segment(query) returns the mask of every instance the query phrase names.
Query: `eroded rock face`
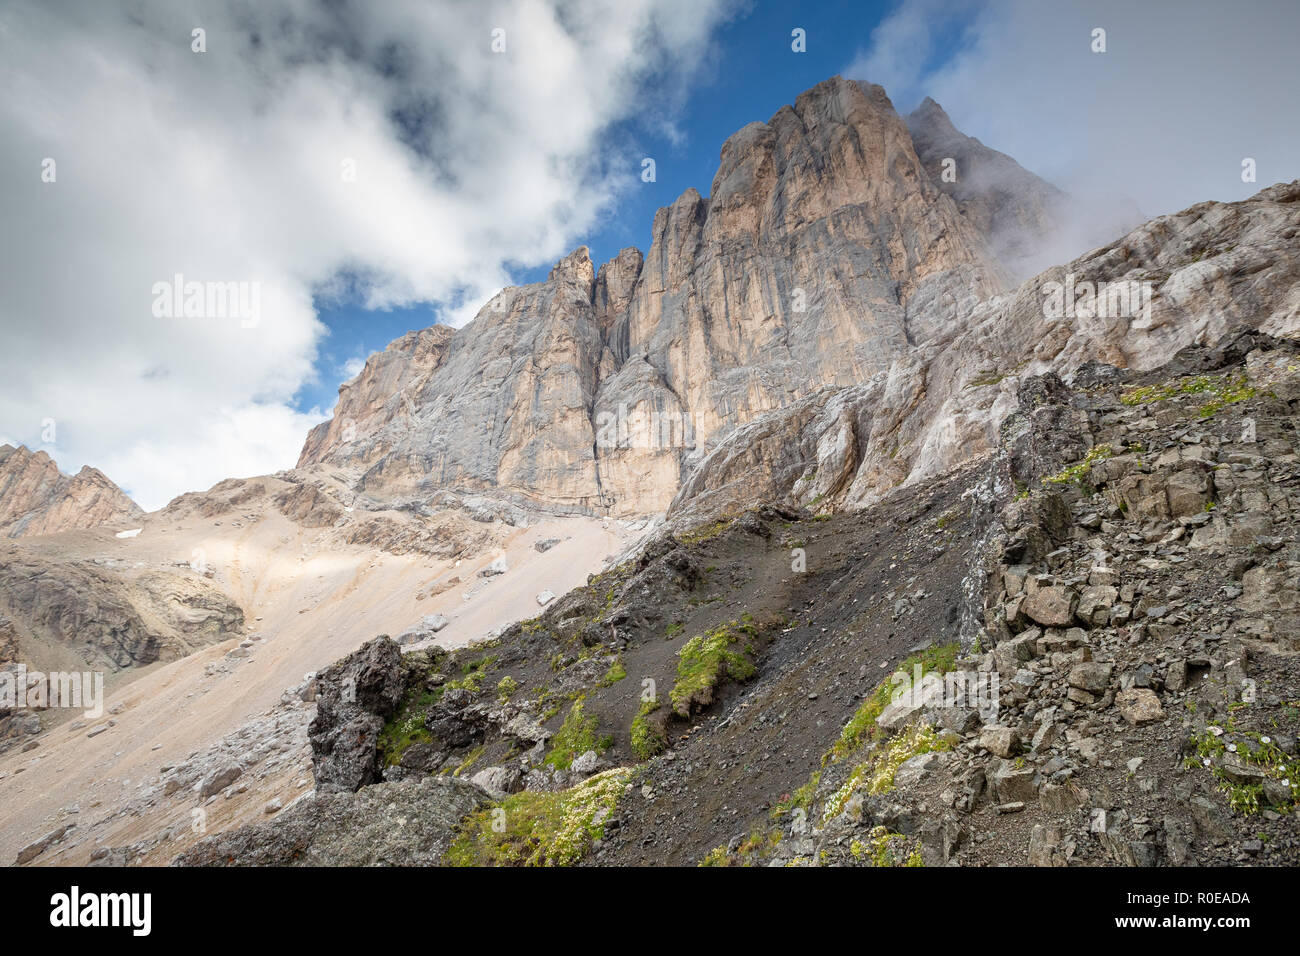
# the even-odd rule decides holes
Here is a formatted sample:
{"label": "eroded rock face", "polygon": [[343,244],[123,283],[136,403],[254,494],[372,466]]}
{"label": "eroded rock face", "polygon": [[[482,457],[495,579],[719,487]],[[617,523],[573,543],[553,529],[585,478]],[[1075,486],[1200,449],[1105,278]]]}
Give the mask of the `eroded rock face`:
{"label": "eroded rock face", "polygon": [[[975,307],[967,323],[945,328],[936,338],[895,359],[889,369],[861,385],[824,391],[761,416],[720,440],[685,479],[671,512],[693,518],[714,509],[742,507],[754,492],[807,503],[814,483],[834,474],[833,486],[817,486],[819,507],[857,508],[867,506],[893,487],[943,473],[960,463],[989,454],[997,446],[999,424],[1022,403],[1021,384],[1047,372],[1071,379],[1080,369],[1092,385],[1099,369],[1125,370],[1131,374],[1159,367],[1181,355],[1188,372],[1246,355],[1258,334],[1293,337],[1300,334],[1300,260],[1282,249],[1300,230],[1300,184],[1280,184],[1238,203],[1205,203],[1146,224],[1116,242],[1042,274]],[[1148,284],[1148,304],[1131,316],[1048,315],[1045,306],[1053,284],[1106,283],[1121,278]],[[1078,435],[1078,413],[1033,394],[1027,398],[1035,429],[1009,422],[1027,435]],[[1212,489],[1191,467],[1177,483],[1174,506],[1184,511],[1206,501]],[[1041,442],[1017,453],[1039,466],[1046,457],[1074,460],[1083,449]],[[1284,369],[1267,367],[1258,359],[1261,381],[1285,381]],[[1037,419],[1056,415],[1054,424]]]}
{"label": "eroded rock face", "polygon": [[0,634],[8,634],[12,658],[35,654],[38,660],[51,649],[72,653],[88,665],[117,669],[178,658],[199,648],[243,634],[244,616],[240,607],[197,572],[150,570],[140,573],[101,561],[59,558],[17,545],[0,549]]}
{"label": "eroded rock face", "polygon": [[53,460],[44,451],[32,452],[25,447],[0,446],[0,535],[16,538],[48,534],[115,523],[125,523],[142,517],[144,512],[110,480],[96,469],[86,466],[74,477],[62,474]]}
{"label": "eroded rock face", "polygon": [[[552,511],[636,514],[672,507],[695,515],[763,497],[837,508],[863,508],[897,485],[934,476],[994,449],[998,425],[1016,406],[1016,380],[1040,373],[1155,368],[1192,343],[1212,341],[1240,323],[1278,336],[1299,333],[1300,266],[1288,252],[1300,227],[1300,184],[1276,185],[1241,203],[1205,203],[1145,224],[1122,238],[1005,291],[1067,214],[1064,196],[1007,157],[958,132],[938,105],[928,101],[904,121],[879,87],[834,78],[806,92],[765,123],[751,123],[727,139],[708,198],[690,190],[656,214],[648,253],[629,248],[597,269],[583,247],[561,261],[544,283],[503,290],[464,330],[429,329],[398,339],[341,389],[336,418],[312,431],[299,465],[343,466],[357,475],[356,490],[377,500],[428,496],[437,489],[494,495]],[[1090,313],[1085,302],[1054,311],[1049,289],[1130,282],[1136,299]],[[947,158],[956,162],[955,182],[941,175]]]}
{"label": "eroded rock face", "polygon": [[375,498],[414,497],[445,487],[462,491],[509,490],[522,498],[543,497],[558,510],[593,510],[599,496],[591,408],[603,346],[595,295],[595,270],[585,247],[558,263],[546,282],[502,291],[468,328],[456,334],[443,327],[409,335],[370,359],[359,377],[343,386],[336,418],[312,431],[298,466],[324,462],[361,469],[357,490]]}

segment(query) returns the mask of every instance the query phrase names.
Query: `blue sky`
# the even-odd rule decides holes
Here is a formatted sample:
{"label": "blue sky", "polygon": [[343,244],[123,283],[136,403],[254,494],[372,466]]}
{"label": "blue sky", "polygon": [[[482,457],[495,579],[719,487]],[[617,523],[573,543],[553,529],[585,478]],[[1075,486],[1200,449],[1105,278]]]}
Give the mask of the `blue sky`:
{"label": "blue sky", "polygon": [[[803,91],[848,68],[865,47],[874,28],[897,6],[896,2],[829,0],[802,4],[754,3],[715,31],[714,54],[675,120],[672,136],[657,121],[632,119],[613,125],[608,136],[627,165],[629,183],[598,229],[574,242],[588,245],[597,265],[613,257],[627,245],[647,251],[654,213],[692,186],[707,196],[725,138],[750,121],[764,121]],[[332,410],[339,385],[354,373],[356,361],[380,349],[409,330],[427,327],[437,321],[436,303],[392,310],[368,310],[355,302],[339,305],[317,299],[318,314],[331,333],[321,342],[316,378],[294,396],[298,411]],[[510,270],[516,285],[544,280],[553,262],[514,265]],[[937,63],[945,59],[960,36],[960,26],[950,24],[930,54]],[[655,158],[656,182],[644,183],[640,178],[642,158]],[[806,53],[792,51],[792,32],[796,27],[806,30]],[[915,103],[898,102],[899,110],[909,110]]]}

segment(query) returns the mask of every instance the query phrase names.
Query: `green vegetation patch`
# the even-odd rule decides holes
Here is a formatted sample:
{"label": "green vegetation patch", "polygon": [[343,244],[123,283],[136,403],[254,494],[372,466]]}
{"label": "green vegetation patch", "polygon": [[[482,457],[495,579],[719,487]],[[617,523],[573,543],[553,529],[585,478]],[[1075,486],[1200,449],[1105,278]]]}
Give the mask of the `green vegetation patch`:
{"label": "green vegetation patch", "polygon": [[850,853],[854,859],[875,867],[923,867],[919,842],[913,842],[901,834],[891,832],[881,825],[869,832],[866,842],[855,839],[850,843]]}
{"label": "green vegetation patch", "polygon": [[443,686],[432,691],[422,688],[408,691],[397,711],[389,719],[378,737],[377,748],[384,765],[394,766],[399,763],[403,754],[412,744],[428,741],[432,739],[425,722],[429,709],[441,699]]}
{"label": "green vegetation patch", "polygon": [[702,543],[718,536],[730,526],[735,519],[735,516],[725,516],[712,522],[704,524],[677,536],[680,543],[690,545]]}
{"label": "green vegetation patch", "polygon": [[774,856],[780,845],[782,834],[778,828],[765,828],[758,825],[739,845],[734,853],[730,853],[725,845],[714,848],[698,864],[702,867],[738,867],[763,865]]}
{"label": "green vegetation patch", "polygon": [[606,673],[599,682],[599,686],[604,687],[610,686],[626,678],[627,674],[624,664],[621,658],[617,658],[610,666]]}
{"label": "green vegetation patch", "polygon": [[1046,484],[1082,483],[1090,472],[1092,467],[1097,462],[1112,457],[1115,453],[1112,447],[1108,444],[1099,444],[1090,448],[1082,461],[1065,469],[1056,475],[1045,477],[1041,481]]}
{"label": "green vegetation patch", "polygon": [[513,694],[517,691],[520,685],[512,676],[506,675],[497,683],[497,690],[498,700],[503,703],[509,700]]}
{"label": "green vegetation patch", "polygon": [[740,682],[751,678],[757,671],[750,657],[754,652],[751,640],[759,631],[751,621],[740,620],[726,623],[706,633],[692,638],[678,652],[677,680],[670,692],[670,698],[675,712],[683,717],[689,717],[693,708],[708,705],[712,700],[714,690],[727,680]]}
{"label": "green vegetation patch", "polygon": [[847,780],[826,802],[823,817],[823,822],[829,822],[841,813],[854,793],[863,788],[869,794],[883,794],[893,789],[895,774],[900,766],[908,760],[922,754],[950,750],[953,745],[951,737],[940,733],[928,724],[915,724],[907,727],[875,747],[865,761],[855,767]]}
{"label": "green vegetation patch", "polygon": [[583,697],[574,701],[562,726],[552,739],[552,746],[544,762],[558,769],[568,770],[575,758],[588,751],[604,752],[614,745],[612,736],[597,737],[599,722],[595,715],[585,715],[583,707]]}
{"label": "green vegetation patch", "polygon": [[605,821],[613,814],[633,772],[632,768],[619,767],[596,775],[573,788],[556,793],[522,792],[468,816],[462,823],[460,833],[447,851],[446,862],[453,866],[568,866],[577,863],[604,834]]}
{"label": "green vegetation patch", "polygon": [[[823,759],[823,764],[837,761],[853,753],[866,743],[877,740],[885,733],[875,722],[891,700],[897,688],[891,676],[879,684],[861,705],[843,729],[836,743]],[[922,677],[930,673],[945,674],[955,669],[960,644],[952,643],[928,648],[907,658],[898,669],[912,680],[919,666]]]}
{"label": "green vegetation patch", "polygon": [[481,745],[468,752],[457,766],[449,771],[445,770],[441,772],[445,775],[448,773],[453,776],[460,777],[476,763],[482,756],[486,749],[486,745]]}
{"label": "green vegetation patch", "polygon": [[774,820],[797,811],[802,811],[806,816],[812,808],[813,801],[822,776],[821,771],[816,771],[807,782],[788,796],[781,799],[772,810],[771,814]]}
{"label": "green vegetation patch", "polygon": [[1245,374],[1228,373],[1220,376],[1202,375],[1182,378],[1172,382],[1133,388],[1121,395],[1121,403],[1132,406],[1167,401],[1185,396],[1207,394],[1211,398],[1197,410],[1200,417],[1209,418],[1226,406],[1255,397],[1257,393]]}
{"label": "green vegetation patch", "polygon": [[631,747],[638,760],[647,760],[662,752],[668,742],[661,722],[651,717],[661,706],[658,696],[656,696],[642,702],[632,722],[630,733]]}
{"label": "green vegetation patch", "polygon": [[1192,737],[1194,752],[1186,757],[1184,766],[1188,769],[1208,768],[1226,797],[1232,811],[1252,816],[1269,804],[1265,796],[1264,777],[1278,782],[1276,789],[1287,794],[1286,799],[1271,805],[1271,809],[1284,813],[1294,811],[1300,803],[1296,794],[1300,786],[1300,758],[1288,756],[1269,735],[1237,729],[1230,719],[1227,730],[1220,736],[1208,730]]}
{"label": "green vegetation patch", "polygon": [[462,689],[467,690],[476,695],[481,691],[484,678],[497,661],[497,656],[491,655],[471,661],[467,661],[462,667],[461,677],[450,681],[445,685],[447,689]]}

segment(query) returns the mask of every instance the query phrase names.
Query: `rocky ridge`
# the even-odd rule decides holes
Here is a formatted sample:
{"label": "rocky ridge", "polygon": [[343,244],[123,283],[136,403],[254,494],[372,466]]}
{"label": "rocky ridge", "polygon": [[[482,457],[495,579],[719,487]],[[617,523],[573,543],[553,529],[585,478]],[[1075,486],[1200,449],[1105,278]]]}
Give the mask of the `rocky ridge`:
{"label": "rocky ridge", "polygon": [[108,478],[96,469],[86,466],[74,476],[63,475],[45,451],[32,452],[21,446],[2,445],[0,449],[0,535],[12,538],[35,536],[111,524],[124,526],[143,517],[144,512]]}

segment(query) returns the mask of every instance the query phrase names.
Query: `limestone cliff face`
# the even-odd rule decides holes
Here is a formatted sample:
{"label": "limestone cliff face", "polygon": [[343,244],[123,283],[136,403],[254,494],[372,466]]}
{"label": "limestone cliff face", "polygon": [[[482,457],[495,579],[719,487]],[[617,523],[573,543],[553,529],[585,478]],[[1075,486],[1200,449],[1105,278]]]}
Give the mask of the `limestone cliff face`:
{"label": "limestone cliff face", "polygon": [[384,351],[370,356],[360,374],[339,388],[339,398],[333,418],[312,429],[301,452],[299,465],[303,466],[323,457],[326,451],[352,439],[361,427],[371,434],[405,414],[412,388],[416,388],[438,368],[444,359],[452,331],[446,326],[435,326],[421,331],[411,332],[389,344]]}
{"label": "limestone cliff face", "polygon": [[436,488],[466,491],[503,490],[562,509],[591,510],[597,507],[600,489],[595,460],[592,407],[604,345],[595,294],[596,274],[586,248],[581,248],[557,264],[545,282],[503,290],[467,328],[453,335],[445,326],[410,334],[369,360],[361,375],[343,387],[335,418],[312,431],[298,467],[324,462],[358,469],[357,489],[374,497],[423,497]]}
{"label": "limestone cliff face", "polygon": [[32,452],[25,448],[2,445],[0,449],[0,536],[25,537],[93,527],[114,522],[130,522],[142,516],[144,512],[110,480],[96,469],[86,466],[75,476],[63,475],[51,457],[43,451]]}
{"label": "limestone cliff face", "polygon": [[372,494],[423,496],[435,489],[493,490],[553,509],[650,512],[668,505],[685,470],[709,444],[755,416],[784,406],[826,385],[850,385],[884,371],[946,318],[950,320],[1001,288],[1002,273],[977,230],[925,171],[906,125],[881,88],[836,78],[814,87],[765,123],[751,123],[726,141],[708,199],[691,189],[656,215],[648,254],[630,248],[596,270],[584,247],[560,262],[546,282],[502,291],[464,330],[414,332],[371,359],[359,377],[343,387],[335,418],[311,433],[299,465],[355,466],[360,489]]}

